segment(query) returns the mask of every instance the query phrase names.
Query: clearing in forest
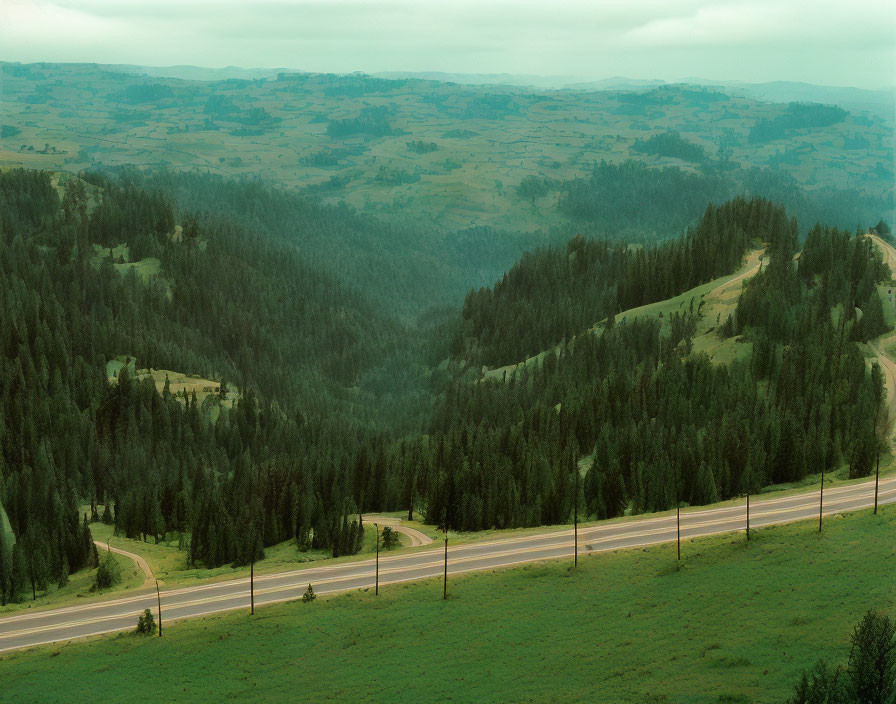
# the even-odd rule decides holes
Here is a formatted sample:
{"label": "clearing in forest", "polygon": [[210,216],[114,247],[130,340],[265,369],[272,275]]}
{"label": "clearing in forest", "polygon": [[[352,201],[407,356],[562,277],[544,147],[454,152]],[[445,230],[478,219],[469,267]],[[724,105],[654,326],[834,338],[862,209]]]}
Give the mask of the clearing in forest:
{"label": "clearing in forest", "polygon": [[[725,340],[719,339],[715,332],[717,325],[722,324],[730,313],[734,311],[744,282],[760,270],[765,249],[749,251],[744,263],[735,273],[718,278],[689,290],[675,297],[630,309],[615,315],[616,324],[638,317],[658,317],[666,328],[671,315],[689,310],[692,305],[695,312],[699,311],[701,315],[694,340],[694,351],[705,351],[716,362],[730,362],[735,358],[747,355],[751,347],[750,343],[739,343],[735,339]],[[484,371],[483,379],[501,380],[510,377],[514,372],[541,362],[550,353],[560,355],[561,345],[556,345],[550,349],[537,354],[520,363],[507,365]],[[597,334],[607,321],[603,320],[594,324],[585,334]]]}

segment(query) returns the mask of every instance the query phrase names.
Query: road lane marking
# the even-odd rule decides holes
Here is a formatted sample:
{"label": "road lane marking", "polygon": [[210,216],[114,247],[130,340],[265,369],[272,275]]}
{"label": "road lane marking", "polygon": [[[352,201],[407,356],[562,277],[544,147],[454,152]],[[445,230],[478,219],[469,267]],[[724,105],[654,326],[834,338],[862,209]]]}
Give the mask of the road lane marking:
{"label": "road lane marking", "polygon": [[[448,560],[450,565],[491,561],[489,565],[479,565],[464,569],[448,569],[453,574],[507,566],[561,556],[571,545],[572,530],[565,530],[540,535],[526,536],[485,543],[464,545],[460,555]],[[672,526],[661,526],[656,524],[670,522],[671,516],[632,523],[598,526],[580,531],[592,543],[579,552],[591,553],[638,547],[673,541],[675,537]],[[319,590],[327,593],[340,590],[326,587],[349,581],[369,579],[372,575],[363,569],[374,566],[373,560],[266,575],[255,581],[269,581],[276,579],[301,578],[300,582],[276,585],[255,591],[260,596],[300,589],[313,574],[351,571],[352,573],[317,580]],[[434,575],[438,574],[442,559],[428,560],[441,552],[440,548],[387,559],[380,562],[403,563],[380,570],[384,575],[435,570]],[[760,503],[764,505],[801,498],[805,503],[772,511],[753,510],[751,515],[757,527],[804,520],[807,516],[795,515],[784,521],[768,521],[771,516],[800,513],[815,506],[814,493]],[[142,601],[151,601],[151,594],[144,594],[126,599],[10,617],[0,620],[2,626],[15,621],[57,617],[64,614],[99,608],[115,608]],[[836,488],[837,497],[825,504],[825,514],[862,508],[845,504],[864,500],[873,496],[873,482]],[[75,621],[67,621],[0,634],[0,639],[20,638],[24,635],[60,630],[118,619],[125,619],[137,613],[139,609],[129,613],[118,613]],[[689,520],[681,526],[691,534],[687,538],[743,530],[734,526],[739,515],[728,518],[696,522]],[[209,597],[168,604],[167,609],[176,611],[239,598],[242,593],[229,591]],[[166,592],[166,596],[187,594],[202,590],[228,590],[249,584],[248,578],[233,580]],[[509,550],[481,552],[484,548],[511,543],[534,542],[547,539],[539,544]],[[691,519],[722,511],[732,512],[742,507],[724,507],[685,514]],[[610,545],[595,549],[592,544],[625,543],[635,539],[659,536],[669,534],[657,540],[651,540],[632,545]],[[880,503],[890,503],[890,498],[896,491],[895,487],[879,492]],[[385,579],[380,583],[387,584],[426,578],[418,575],[399,580]],[[181,616],[171,616],[168,620],[215,613],[228,608]],[[296,593],[281,599],[261,599],[265,603],[298,598]],[[547,552],[555,553],[529,559],[519,559],[525,555]],[[719,530],[693,533],[711,526],[720,526]],[[896,479],[891,478],[881,482],[884,487],[896,483]],[[631,531],[627,527],[648,529]],[[57,642],[68,638],[62,637],[49,642]],[[1,651],[24,646],[12,646]],[[246,608],[241,605],[232,608]]]}

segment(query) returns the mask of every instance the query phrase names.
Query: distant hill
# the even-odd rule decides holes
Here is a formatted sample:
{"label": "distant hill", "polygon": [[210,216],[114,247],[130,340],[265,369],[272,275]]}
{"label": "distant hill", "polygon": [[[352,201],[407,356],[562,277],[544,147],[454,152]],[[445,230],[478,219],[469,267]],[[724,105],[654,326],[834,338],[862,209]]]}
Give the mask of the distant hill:
{"label": "distant hill", "polygon": [[[69,170],[130,164],[251,178],[308,190],[329,203],[344,202],[368,213],[420,219],[442,233],[484,226],[517,232],[582,227],[559,208],[562,184],[589,175],[600,161],[619,165],[633,158],[653,169],[675,167],[688,173],[724,178],[761,168],[767,180],[789,181],[791,190],[842,194],[841,201],[860,193],[874,204],[862,211],[862,223],[888,216],[894,176],[893,117],[859,108],[884,100],[878,93],[797,86],[789,95],[787,84],[766,86],[760,94],[772,100],[789,99],[786,105],[743,94],[748,88],[721,85],[671,84],[616,78],[559,90],[564,76],[551,88],[510,83],[538,82],[532,76],[429,74],[391,78],[361,74],[335,75],[261,69],[222,69],[115,67],[81,64],[3,64],[5,137],[0,144],[0,165]],[[851,100],[840,119],[820,122],[801,113],[795,117],[789,102],[828,102],[836,98]],[[688,149],[654,148],[656,136],[675,133],[690,145]],[[522,197],[518,187],[525,178],[542,186]],[[772,125],[756,140],[755,126]],[[425,143],[423,151],[408,146]]]}

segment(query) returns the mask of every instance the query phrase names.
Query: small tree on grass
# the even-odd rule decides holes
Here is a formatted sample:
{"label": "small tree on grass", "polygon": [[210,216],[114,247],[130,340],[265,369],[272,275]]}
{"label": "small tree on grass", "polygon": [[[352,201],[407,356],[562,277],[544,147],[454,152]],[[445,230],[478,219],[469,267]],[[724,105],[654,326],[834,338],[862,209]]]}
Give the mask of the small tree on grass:
{"label": "small tree on grass", "polygon": [[93,591],[110,588],[121,582],[121,573],[119,564],[109,550],[106,555],[100,562],[91,591]]}
{"label": "small tree on grass", "polygon": [[890,702],[896,700],[896,623],[884,614],[868,611],[853,632],[848,667],[849,688],[856,702]]}
{"label": "small tree on grass", "polygon": [[382,545],[383,549],[391,549],[399,544],[398,535],[394,532],[390,526],[385,526],[382,531]]}
{"label": "small tree on grass", "polygon": [[156,626],[153,614],[150,609],[147,608],[138,618],[136,633],[143,635],[154,635],[156,631]]}
{"label": "small tree on grass", "polygon": [[309,583],[308,587],[305,593],[303,594],[302,599],[302,603],[308,603],[317,598],[314,592],[311,584]]}
{"label": "small tree on grass", "polygon": [[832,667],[820,660],[812,670],[804,673],[788,704],[891,704],[896,702],[896,623],[887,616],[869,610],[853,632],[848,664],[846,670]]}
{"label": "small tree on grass", "polygon": [[516,189],[517,195],[531,201],[532,206],[534,207],[536,199],[547,195],[549,191],[549,181],[543,177],[529,175],[524,178]]}

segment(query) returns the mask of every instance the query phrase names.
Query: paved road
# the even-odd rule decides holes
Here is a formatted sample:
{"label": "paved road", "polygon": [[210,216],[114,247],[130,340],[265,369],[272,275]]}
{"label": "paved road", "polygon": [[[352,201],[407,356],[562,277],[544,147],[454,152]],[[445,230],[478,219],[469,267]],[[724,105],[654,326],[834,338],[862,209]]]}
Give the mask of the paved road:
{"label": "paved road", "polygon": [[[103,633],[134,629],[138,615],[144,608],[156,609],[156,594],[143,592],[123,598],[59,609],[20,614],[0,619],[0,652]],[[572,557],[573,531],[568,529],[547,533],[449,546],[449,575],[498,568],[532,561]],[[300,598],[310,581],[318,594],[371,587],[374,580],[374,560],[366,560],[325,567],[315,567],[255,578],[256,605]],[[161,592],[164,622],[236,609],[249,609],[249,580],[244,578]],[[581,554],[675,541],[676,519],[674,515],[600,524],[579,531],[579,550]],[[433,548],[380,558],[380,585],[440,576],[443,568],[442,546],[437,543]],[[751,502],[751,528],[817,517],[819,495],[817,490],[788,497]],[[744,505],[684,512],[681,517],[681,538],[744,530],[745,522]],[[824,511],[827,515],[867,507],[873,503],[873,481],[850,486],[826,489]],[[896,476],[880,482],[880,503],[896,503]],[[814,530],[808,523],[805,530]]]}

